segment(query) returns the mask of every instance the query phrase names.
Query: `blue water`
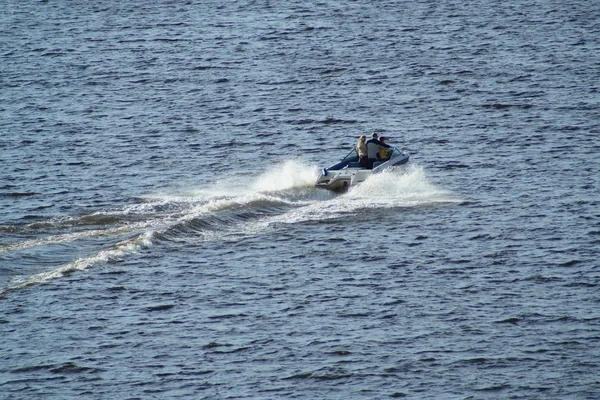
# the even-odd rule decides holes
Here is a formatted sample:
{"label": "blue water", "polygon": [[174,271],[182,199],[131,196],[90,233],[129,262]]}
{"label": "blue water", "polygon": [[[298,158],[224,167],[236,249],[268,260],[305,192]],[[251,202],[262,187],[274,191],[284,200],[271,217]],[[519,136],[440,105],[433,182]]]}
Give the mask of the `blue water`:
{"label": "blue water", "polygon": [[[356,0],[345,2],[221,1],[49,1],[27,2],[7,0],[0,7],[0,399],[282,399],[600,399],[600,205],[600,1],[414,2]],[[392,137],[390,144],[411,151],[411,161],[404,167],[374,177],[343,195],[313,188],[319,170],[343,157],[362,135],[375,131]]]}

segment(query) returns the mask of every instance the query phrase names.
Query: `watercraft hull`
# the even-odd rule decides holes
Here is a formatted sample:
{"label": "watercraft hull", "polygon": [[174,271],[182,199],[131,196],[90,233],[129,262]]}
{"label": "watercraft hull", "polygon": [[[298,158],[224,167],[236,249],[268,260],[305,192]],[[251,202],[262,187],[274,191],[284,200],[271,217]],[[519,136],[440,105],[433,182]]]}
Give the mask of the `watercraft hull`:
{"label": "watercraft hull", "polygon": [[364,181],[370,176],[381,172],[387,169],[407,163],[410,156],[408,152],[395,149],[392,156],[389,160],[375,162],[372,169],[363,168],[358,161],[358,156],[355,151],[351,151],[349,155],[344,158],[340,162],[322,170],[315,184],[316,187],[333,191],[338,192],[344,191]]}

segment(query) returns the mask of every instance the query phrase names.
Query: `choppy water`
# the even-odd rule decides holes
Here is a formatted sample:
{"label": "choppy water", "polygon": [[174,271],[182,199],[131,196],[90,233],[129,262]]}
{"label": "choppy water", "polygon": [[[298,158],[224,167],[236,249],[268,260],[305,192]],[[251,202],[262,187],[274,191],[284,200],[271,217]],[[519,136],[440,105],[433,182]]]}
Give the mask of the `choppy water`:
{"label": "choppy water", "polygon": [[[7,0],[0,7],[0,399],[69,399],[73,398],[334,399],[426,398],[447,399],[600,399],[600,209],[599,205],[600,147],[600,1],[441,2],[437,1],[263,1],[115,2],[53,1],[27,2]],[[408,166],[373,178],[340,196],[312,188],[318,170],[344,155],[360,135],[376,130],[393,137],[392,143],[413,153]]]}

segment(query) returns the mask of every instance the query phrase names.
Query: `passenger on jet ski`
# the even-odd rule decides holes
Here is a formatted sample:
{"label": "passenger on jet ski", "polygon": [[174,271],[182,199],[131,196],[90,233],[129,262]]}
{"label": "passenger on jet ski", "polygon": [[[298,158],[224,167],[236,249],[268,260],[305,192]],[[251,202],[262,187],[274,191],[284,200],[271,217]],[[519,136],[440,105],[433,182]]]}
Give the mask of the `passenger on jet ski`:
{"label": "passenger on jet ski", "polygon": [[373,163],[379,160],[379,156],[381,149],[387,150],[390,146],[386,144],[381,142],[378,138],[378,134],[373,132],[372,138],[367,141],[367,148],[369,165],[369,169],[373,169]]}
{"label": "passenger on jet ski", "polygon": [[360,136],[359,140],[356,146],[356,149],[359,156],[359,161],[362,167],[366,169],[368,169],[368,155],[366,141],[366,136],[362,135],[363,136]]}
{"label": "passenger on jet ski", "polygon": [[391,146],[389,146],[386,142],[388,138],[386,137],[383,137],[379,138],[380,143],[379,145],[380,147],[379,152],[377,155],[377,159],[380,161],[386,161],[390,158],[392,151],[390,150]]}

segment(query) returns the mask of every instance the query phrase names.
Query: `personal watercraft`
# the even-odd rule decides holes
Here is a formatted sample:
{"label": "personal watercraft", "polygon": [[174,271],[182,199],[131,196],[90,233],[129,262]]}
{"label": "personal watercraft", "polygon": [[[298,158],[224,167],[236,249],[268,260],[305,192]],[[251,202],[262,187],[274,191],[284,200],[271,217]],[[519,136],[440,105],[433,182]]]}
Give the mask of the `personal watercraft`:
{"label": "personal watercraft", "polygon": [[366,180],[370,176],[381,172],[387,169],[407,163],[409,159],[410,155],[407,151],[398,149],[394,147],[390,147],[388,151],[388,158],[373,160],[372,164],[372,168],[366,168],[361,165],[357,151],[354,149],[345,157],[339,162],[323,169],[318,177],[315,185],[316,187],[335,191],[343,191]]}

